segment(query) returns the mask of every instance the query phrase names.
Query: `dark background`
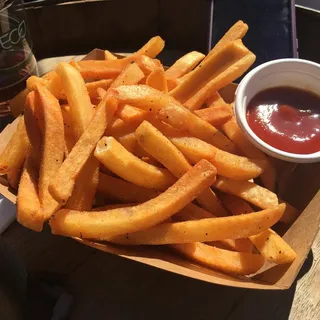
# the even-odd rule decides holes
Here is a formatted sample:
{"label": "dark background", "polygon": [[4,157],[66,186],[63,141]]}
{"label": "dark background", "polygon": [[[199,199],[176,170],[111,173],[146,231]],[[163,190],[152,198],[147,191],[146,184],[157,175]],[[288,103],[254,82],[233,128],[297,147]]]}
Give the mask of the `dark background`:
{"label": "dark background", "polygon": [[[236,20],[241,18],[248,22],[250,27],[249,32],[244,41],[252,51],[257,54],[259,63],[272,58],[288,56],[288,41],[278,41],[277,46],[270,41],[277,32],[277,28],[271,29],[265,27],[259,13],[259,4],[256,10],[243,8],[242,11],[238,9],[242,3],[251,1],[215,0],[219,3],[230,3],[228,11],[224,7],[222,12],[212,9],[210,0],[134,0],[105,0],[89,2],[76,1],[57,5],[47,1],[27,3],[26,8],[29,27],[33,39],[34,49],[37,59],[56,56],[75,54],[84,54],[95,48],[107,49],[119,52],[133,51],[138,48],[153,36],[159,34],[166,40],[166,51],[171,53],[165,63],[169,63],[185,52],[192,50],[196,50],[206,53],[209,48],[211,39],[213,45],[221,36]],[[319,62],[320,58],[320,16],[317,12],[297,7],[296,11],[297,29],[297,35],[299,42],[299,57]],[[268,30],[269,35],[261,35],[261,41],[257,30]],[[290,23],[290,14],[285,14],[286,24]],[[320,0],[314,0],[314,5],[320,7]],[[311,1],[301,0],[298,3],[307,3]],[[287,38],[292,37],[288,32]],[[269,20],[268,25],[272,25]],[[274,19],[278,18],[275,14]]]}

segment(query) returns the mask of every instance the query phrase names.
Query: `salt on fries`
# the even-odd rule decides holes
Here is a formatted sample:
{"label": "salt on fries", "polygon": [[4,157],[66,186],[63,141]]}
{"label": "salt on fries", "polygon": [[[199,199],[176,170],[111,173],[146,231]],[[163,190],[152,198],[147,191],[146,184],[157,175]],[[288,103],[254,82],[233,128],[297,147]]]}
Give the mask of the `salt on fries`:
{"label": "salt on fries", "polygon": [[[255,60],[255,55],[241,42],[249,27],[239,20],[207,55],[193,51],[181,57],[170,68],[165,68],[156,57],[164,49],[164,41],[158,36],[153,38],[137,51],[123,58],[105,50],[105,59],[63,62],[42,78],[33,76],[28,79],[26,90],[12,100],[11,105],[15,115],[26,111],[0,134],[0,174],[7,174],[9,185],[18,189],[17,220],[32,230],[41,231],[46,220],[50,219],[51,231],[56,234],[128,245],[168,245],[173,251],[201,264],[231,274],[249,275],[258,271],[266,261],[278,264],[293,262],[295,252],[271,227],[280,220],[284,223],[292,223],[298,216],[296,209],[280,200],[275,193],[277,175],[270,159],[247,140],[235,121],[232,105],[225,102],[218,92],[246,71]],[[260,177],[264,187],[251,180]],[[256,212],[250,204],[262,209]]]}

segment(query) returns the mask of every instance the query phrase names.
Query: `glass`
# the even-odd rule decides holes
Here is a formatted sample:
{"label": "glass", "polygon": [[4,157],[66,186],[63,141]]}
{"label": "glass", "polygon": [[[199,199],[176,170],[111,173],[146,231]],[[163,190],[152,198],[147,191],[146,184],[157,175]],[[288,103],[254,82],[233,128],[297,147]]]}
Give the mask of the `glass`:
{"label": "glass", "polygon": [[31,75],[37,75],[37,63],[32,51],[32,44],[27,26],[25,13],[23,9],[22,0],[0,0],[0,117],[6,116],[10,113],[9,104],[9,100],[25,88],[26,79]]}

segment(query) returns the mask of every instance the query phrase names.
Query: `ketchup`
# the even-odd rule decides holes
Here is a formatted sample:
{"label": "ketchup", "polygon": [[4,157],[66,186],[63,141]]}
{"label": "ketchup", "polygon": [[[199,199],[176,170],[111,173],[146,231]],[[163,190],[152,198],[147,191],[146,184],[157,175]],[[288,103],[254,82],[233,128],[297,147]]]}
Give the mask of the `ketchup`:
{"label": "ketchup", "polygon": [[275,87],[260,92],[249,102],[246,115],[248,124],[258,137],[270,145],[280,150],[297,154],[308,154],[320,151],[320,97],[311,92],[291,87]]}

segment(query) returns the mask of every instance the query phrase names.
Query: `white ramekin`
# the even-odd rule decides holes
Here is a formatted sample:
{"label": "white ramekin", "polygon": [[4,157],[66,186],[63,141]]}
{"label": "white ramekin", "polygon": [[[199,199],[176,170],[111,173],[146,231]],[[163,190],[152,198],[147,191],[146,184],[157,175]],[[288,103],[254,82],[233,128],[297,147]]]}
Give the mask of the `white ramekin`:
{"label": "white ramekin", "polygon": [[236,91],[234,110],[237,123],[250,141],[257,147],[266,153],[274,157],[287,161],[299,163],[311,163],[320,161],[320,145],[318,152],[310,154],[298,154],[286,152],[273,147],[258,137],[252,130],[247,123],[246,112],[247,106],[251,99],[258,93],[266,89],[281,86],[298,88],[310,91],[320,96],[320,65],[310,61],[299,59],[279,59],[262,64],[251,71],[246,75],[240,83]]}

